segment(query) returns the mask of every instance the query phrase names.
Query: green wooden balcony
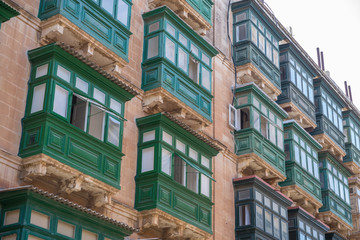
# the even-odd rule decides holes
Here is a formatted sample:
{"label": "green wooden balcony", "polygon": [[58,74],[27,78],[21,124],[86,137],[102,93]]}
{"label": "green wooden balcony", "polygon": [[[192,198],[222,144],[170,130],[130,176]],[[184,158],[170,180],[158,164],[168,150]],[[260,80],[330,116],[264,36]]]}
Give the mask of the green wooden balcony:
{"label": "green wooden balcony", "polygon": [[161,111],[171,112],[179,117],[190,126],[195,125],[206,126],[211,124],[212,115],[211,111],[212,107],[212,59],[217,53],[216,49],[197,34],[166,6],[162,7],[146,13],[143,16],[145,23],[145,34],[143,60],[142,67],[143,71],[142,78],[142,88],[145,92],[143,102],[144,110],[149,113],[155,113]]}
{"label": "green wooden balcony", "polygon": [[[140,232],[145,236],[150,237],[149,233],[155,229],[162,233],[169,228],[168,224],[173,225],[168,232],[168,234],[180,234],[179,237],[186,238],[191,238],[195,237],[208,238],[212,233],[212,194],[211,173],[212,163],[211,158],[216,155],[218,151],[171,120],[163,114],[160,113],[135,120],[139,129],[138,165],[136,178],[136,190],[135,207],[140,213],[142,219],[151,219],[146,221],[140,221]],[[176,231],[180,228],[185,228],[182,234]],[[150,224],[146,223],[150,220]]]}
{"label": "green wooden balcony", "polygon": [[0,1],[0,27],[1,29],[1,24],[11,19],[11,18],[19,15],[19,12],[14,9],[2,1]]}
{"label": "green wooden balcony", "polygon": [[256,1],[247,0],[245,1],[238,1],[232,4],[233,20],[233,38],[234,44],[233,51],[235,64],[237,71],[237,83],[243,83],[254,82],[275,101],[281,92],[279,60],[279,42],[283,37],[275,22],[268,20],[267,15],[262,6]]}
{"label": "green wooden balcony", "polygon": [[280,44],[280,59],[281,81],[281,94],[278,98],[277,103],[281,105],[289,115],[289,119],[294,119],[304,128],[310,131],[316,128],[316,121],[314,97],[313,79],[316,75],[316,71],[312,68],[307,59],[305,59],[291,43]]}
{"label": "green wooden balcony", "polygon": [[252,82],[247,84],[239,85],[235,90],[235,99],[233,105],[229,105],[229,124],[235,130],[234,134],[235,138],[235,153],[239,156],[238,163],[238,175],[251,175],[255,174],[264,179],[269,179],[271,184],[285,180],[285,162],[283,128],[283,120],[288,116],[285,112],[260,89]]}
{"label": "green wooden balcony", "polygon": [[0,225],[0,238],[4,240],[13,239],[36,240],[64,239],[85,240],[122,240],[127,236],[131,235],[136,229],[114,219],[108,217],[63,198],[53,194],[31,186],[27,186],[10,189],[0,190],[1,217],[2,221]]}
{"label": "green wooden balcony", "polygon": [[25,180],[36,181],[51,176],[64,183],[60,187],[62,191],[69,193],[82,190],[87,191],[96,195],[97,191],[104,194],[103,198],[98,200],[98,204],[103,204],[103,201],[109,201],[109,196],[120,189],[120,170],[122,154],[122,146],[123,118],[125,102],[131,99],[135,93],[122,85],[118,85],[57,45],[53,44],[33,50],[28,53],[31,64],[31,71],[25,116],[22,121],[22,136],[19,156],[23,158]]}
{"label": "green wooden balcony", "polygon": [[266,239],[273,240],[278,239],[282,240],[293,239],[289,238],[288,215],[287,207],[290,207],[293,202],[283,194],[277,191],[257,176],[254,175],[235,179],[233,181],[235,197],[235,229],[236,239]]}
{"label": "green wooden balcony", "polygon": [[284,130],[285,142],[284,146],[285,150],[286,170],[286,175],[287,179],[283,182],[279,183],[282,192],[288,196],[300,206],[310,213],[314,215],[318,214],[318,209],[322,206],[321,197],[321,187],[319,173],[318,151],[322,148],[320,144],[309,134],[294,120],[284,121]]}
{"label": "green wooden balcony", "polygon": [[339,98],[337,93],[333,91],[326,81],[322,78],[319,77],[314,79],[314,86],[316,109],[316,122],[317,126],[314,131],[311,132],[311,134],[323,147],[322,151],[328,151],[336,158],[341,162],[343,157],[346,155],[345,150],[345,141],[344,143],[345,136],[343,132],[342,110],[345,106],[345,103]]}
{"label": "green wooden balcony", "polygon": [[346,237],[350,234],[352,227],[352,219],[350,201],[348,179],[351,175],[349,171],[344,167],[329,153],[319,153],[320,169],[320,175],[322,191],[322,199],[323,207],[319,209],[319,213],[318,217],[328,225],[330,226],[331,230],[335,230]]}
{"label": "green wooden balcony", "polygon": [[345,141],[345,145],[346,155],[343,159],[344,164],[350,169],[353,173],[358,174],[360,173],[360,130],[359,119],[351,110],[349,111],[344,111],[342,115],[343,115],[344,129]]}
{"label": "green wooden balcony", "polygon": [[130,30],[131,0],[111,0],[107,1],[81,0],[40,0],[39,17],[42,20],[41,25],[42,30],[41,35],[41,43],[46,44],[53,42],[63,42],[74,47],[80,51],[86,56],[101,66],[117,68],[123,67],[128,61],[128,53],[129,39],[131,34]]}
{"label": "green wooden balcony", "polygon": [[149,0],[149,6],[151,10],[165,5],[173,11],[194,30],[201,35],[205,35],[207,31],[211,29],[212,25],[212,8],[214,4],[212,0],[169,0],[165,1],[159,0]]}

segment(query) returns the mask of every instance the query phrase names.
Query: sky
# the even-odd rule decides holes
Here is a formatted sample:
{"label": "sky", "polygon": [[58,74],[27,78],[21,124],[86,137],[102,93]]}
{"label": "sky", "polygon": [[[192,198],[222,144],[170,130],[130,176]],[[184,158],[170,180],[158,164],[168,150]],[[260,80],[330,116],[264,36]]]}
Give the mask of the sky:
{"label": "sky", "polygon": [[325,70],[330,71],[330,76],[345,93],[344,81],[351,85],[353,101],[359,110],[360,108],[360,75],[358,72],[360,69],[360,0],[344,0],[340,1],[332,0],[303,0],[299,1],[291,0],[265,0],[265,3],[271,8],[274,13],[276,18],[286,27],[291,26],[294,37],[297,41],[313,59],[317,64],[317,56],[316,49],[318,46],[324,55],[324,62]]}

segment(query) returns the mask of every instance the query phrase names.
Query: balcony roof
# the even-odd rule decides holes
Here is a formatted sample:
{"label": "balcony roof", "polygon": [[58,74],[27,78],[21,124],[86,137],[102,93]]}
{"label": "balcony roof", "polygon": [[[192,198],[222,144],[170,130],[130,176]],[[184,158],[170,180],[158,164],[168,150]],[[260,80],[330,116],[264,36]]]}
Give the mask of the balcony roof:
{"label": "balcony roof", "polygon": [[283,122],[284,129],[285,128],[295,128],[301,135],[302,133],[302,137],[305,137],[308,142],[311,142],[314,147],[318,149],[316,150],[320,150],[322,149],[322,145],[305,130],[294,120],[292,118],[291,120],[287,120]]}
{"label": "balcony roof", "polygon": [[320,220],[315,218],[315,216],[314,216],[308,212],[300,206],[290,206],[292,207],[288,207],[288,211],[289,215],[293,212],[299,214],[299,215],[308,219],[314,224],[319,227],[324,231],[326,232],[330,230],[330,227],[326,224],[324,223]]}

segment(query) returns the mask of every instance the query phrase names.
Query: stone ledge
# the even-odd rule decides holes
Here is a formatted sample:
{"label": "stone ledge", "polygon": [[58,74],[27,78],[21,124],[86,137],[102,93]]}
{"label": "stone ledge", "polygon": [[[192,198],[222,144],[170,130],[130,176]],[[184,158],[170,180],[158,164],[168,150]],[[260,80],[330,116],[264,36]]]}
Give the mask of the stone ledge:
{"label": "stone ledge", "polygon": [[315,129],[317,126],[315,122],[295,105],[293,102],[287,102],[279,105],[288,113],[288,120],[293,119],[302,127],[305,129],[309,128],[311,129]]}

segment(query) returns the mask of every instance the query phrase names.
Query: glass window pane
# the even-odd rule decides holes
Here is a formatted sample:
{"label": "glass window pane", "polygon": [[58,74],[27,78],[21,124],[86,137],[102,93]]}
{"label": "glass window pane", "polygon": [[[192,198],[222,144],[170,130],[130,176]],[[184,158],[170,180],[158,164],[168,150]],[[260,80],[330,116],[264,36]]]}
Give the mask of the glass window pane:
{"label": "glass window pane", "polygon": [[59,65],[58,64],[57,71],[57,76],[58,76],[67,82],[70,82],[71,75],[70,71],[69,71],[63,67]]}
{"label": "glass window pane", "polygon": [[254,128],[260,132],[260,121],[259,114],[255,109],[253,113],[254,119]]}
{"label": "glass window pane", "polygon": [[191,52],[192,53],[196,56],[198,57],[199,55],[199,51],[197,47],[195,45],[191,44],[190,48]]}
{"label": "glass window pane", "polygon": [[148,38],[148,42],[147,57],[148,59],[153,57],[158,56],[158,52],[159,48],[158,43],[158,36],[154,37],[153,37],[149,39]]}
{"label": "glass window pane", "polygon": [[277,66],[279,66],[279,54],[277,50],[275,49],[273,49],[273,63]]}
{"label": "glass window pane", "polygon": [[149,33],[159,30],[159,28],[160,22],[158,21],[154,23],[153,23],[148,26],[148,33]]}
{"label": "glass window pane", "polygon": [[308,154],[307,158],[307,162],[308,172],[312,175],[314,175],[313,168],[312,160],[310,156]]}
{"label": "glass window pane", "polygon": [[264,229],[264,225],[263,212],[263,208],[261,206],[257,205],[256,206],[256,227],[263,229]]}
{"label": "glass window pane", "polygon": [[250,225],[251,223],[251,214],[250,205],[241,205],[243,206],[239,206],[239,226],[243,226]]}
{"label": "glass window pane", "polygon": [[66,118],[67,117],[68,99],[68,91],[58,85],[55,86],[55,91],[53,107],[53,111],[58,114]]}
{"label": "glass window pane", "polygon": [[290,67],[290,79],[292,83],[296,85],[296,80],[295,69],[292,67]]}
{"label": "glass window pane", "polygon": [[179,156],[175,155],[174,158],[174,180],[180,184],[186,186],[186,167],[185,163]]}
{"label": "glass window pane", "polygon": [[190,157],[195,160],[197,161],[198,157],[198,153],[193,149],[189,147],[189,157]]}
{"label": "glass window pane", "polygon": [[201,156],[201,164],[206,167],[209,168],[210,168],[210,161],[207,157]]}
{"label": "glass window pane", "polygon": [[30,223],[37,226],[47,229],[49,229],[50,225],[50,218],[49,216],[39,212],[32,210],[31,213]]}
{"label": "glass window pane", "polygon": [[82,230],[82,238],[80,239],[85,240],[96,240],[98,239],[98,235],[97,234],[86,230]]}
{"label": "glass window pane", "polygon": [[122,107],[121,103],[117,101],[112,98],[110,100],[110,108],[119,114],[123,113],[122,112]]}
{"label": "glass window pane", "polygon": [[267,233],[272,234],[272,220],[271,213],[265,210],[265,230]]}
{"label": "glass window pane", "polygon": [[4,225],[8,225],[16,223],[20,222],[19,221],[20,209],[15,209],[17,210],[6,211],[5,214],[4,221]]}
{"label": "glass window pane", "polygon": [[168,38],[166,38],[165,43],[165,55],[168,59],[174,63],[175,63],[175,43]]}
{"label": "glass window pane", "polygon": [[117,19],[121,22],[126,26],[128,26],[128,19],[129,5],[122,0],[118,0],[117,13]]}
{"label": "glass window pane", "polygon": [[281,239],[283,240],[287,240],[287,237],[288,229],[287,225],[285,221],[281,221],[281,226],[282,232],[281,230],[282,234]]}
{"label": "glass window pane", "polygon": [[186,166],[187,170],[187,174],[186,179],[187,183],[186,184],[187,188],[197,193],[198,191],[198,182],[199,172],[195,169],[193,168],[189,165]]}
{"label": "glass window pane", "polygon": [[166,25],[166,29],[168,33],[171,33],[169,34],[175,37],[175,29],[171,24],[167,23]]}
{"label": "glass window pane", "polygon": [[306,155],[304,151],[302,149],[301,151],[301,164],[304,169],[307,170],[307,164]]}
{"label": "glass window pane", "polygon": [[172,136],[166,132],[164,130],[162,133],[162,140],[171,145],[172,145]]}
{"label": "glass window pane", "polygon": [[180,140],[176,139],[176,148],[182,152],[185,153],[185,149],[186,145],[182,142]]}
{"label": "glass window pane", "polygon": [[273,124],[269,124],[270,136],[270,141],[274,144],[276,145],[276,129],[274,125]]}
{"label": "glass window pane", "polygon": [[28,240],[42,240],[45,238],[40,238],[33,235],[28,235]]}
{"label": "glass window pane", "polygon": [[108,128],[108,134],[107,139],[108,137],[108,142],[109,142],[115,145],[115,146],[119,146],[120,136],[120,121],[119,121],[114,118],[110,116],[109,115]]}
{"label": "glass window pane", "polygon": [[180,32],[179,37],[179,41],[182,45],[183,43],[183,45],[186,49],[188,45],[188,41],[186,37],[184,37]]}
{"label": "glass window pane", "polygon": [[241,24],[237,26],[236,27],[236,39],[237,43],[239,41],[246,40],[247,38],[247,24]]}
{"label": "glass window pane", "polygon": [[202,86],[206,88],[206,89],[210,91],[211,89],[210,74],[210,73],[206,68],[202,67]]}
{"label": "glass window pane", "polygon": [[272,60],[272,48],[270,43],[267,39],[266,44],[266,55],[270,60],[271,62]]}
{"label": "glass window pane", "polygon": [[259,33],[258,38],[259,36],[259,48],[264,54],[265,52],[265,39],[263,35]]}
{"label": "glass window pane", "polygon": [[73,94],[72,103],[71,113],[70,122],[71,124],[79,128],[84,131],[86,130],[86,125],[88,106],[88,102],[74,95]]}
{"label": "glass window pane", "polygon": [[202,194],[206,196],[210,197],[210,179],[206,176],[202,174],[201,175],[201,194]]}
{"label": "glass window pane", "polygon": [[202,55],[202,61],[209,66],[210,66],[210,59],[206,54],[202,53],[201,57]]}
{"label": "glass window pane", "polygon": [[271,202],[269,198],[264,196],[264,202],[265,206],[268,206],[266,207],[271,208]]}
{"label": "glass window pane", "polygon": [[94,88],[94,90],[93,95],[94,99],[98,100],[100,103],[105,104],[105,93],[104,93],[96,88]]}
{"label": "glass window pane", "polygon": [[150,131],[143,133],[143,142],[147,142],[150,141],[155,140],[155,130],[151,130],[153,131]]}
{"label": "glass window pane", "polygon": [[277,146],[281,149],[285,148],[284,147],[284,141],[282,132],[278,129],[277,132]]}
{"label": "glass window pane", "polygon": [[273,232],[274,237],[278,238],[279,240],[280,236],[280,219],[278,217],[274,216],[273,215],[273,220],[274,234]]}
{"label": "glass window pane", "polygon": [[151,148],[146,148],[142,150],[142,161],[141,172],[145,172],[150,171],[154,169],[154,147],[149,147]]}
{"label": "glass window pane", "polygon": [[162,157],[161,168],[162,172],[167,173],[165,174],[171,175],[172,156],[172,153],[167,150],[163,148],[162,151]]}
{"label": "glass window pane", "polygon": [[187,73],[188,71],[188,56],[186,52],[181,48],[178,48],[178,67],[180,68]]}
{"label": "glass window pane", "polygon": [[255,196],[256,200],[262,203],[263,202],[262,198],[262,194],[258,191],[256,189],[255,194]]}
{"label": "glass window pane", "polygon": [[73,238],[75,237],[75,226],[66,222],[59,220],[58,219],[57,229],[57,233],[59,233],[63,235],[68,237]]}
{"label": "glass window pane", "polygon": [[242,12],[244,13],[241,13],[237,15],[236,16],[236,20],[234,21],[239,22],[247,19],[247,15],[246,12]]}
{"label": "glass window pane", "polygon": [[88,84],[87,82],[83,80],[78,77],[76,77],[76,82],[75,87],[82,91],[82,92],[87,93],[88,93]]}
{"label": "glass window pane", "polygon": [[33,94],[32,104],[31,109],[31,113],[37,112],[43,110],[44,101],[46,85],[45,83],[43,84],[41,84],[34,87]]}
{"label": "glass window pane", "polygon": [[114,0],[102,0],[101,3],[101,7],[102,7],[108,12],[112,15],[113,15],[114,9]]}
{"label": "glass window pane", "polygon": [[297,145],[294,145],[294,149],[295,161],[300,164],[300,154],[299,149]]}
{"label": "glass window pane", "polygon": [[103,140],[104,121],[105,119],[105,112],[97,106],[92,104],[90,108],[89,125],[88,133],[93,136],[99,139],[99,140]]}
{"label": "glass window pane", "polygon": [[40,66],[36,68],[36,74],[35,78],[37,78],[41,77],[45,75],[47,75],[48,71],[48,64],[46,64],[41,66]]}
{"label": "glass window pane", "polygon": [[257,37],[258,35],[257,30],[255,26],[251,24],[251,39],[253,43],[257,46],[258,41]]}

